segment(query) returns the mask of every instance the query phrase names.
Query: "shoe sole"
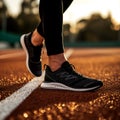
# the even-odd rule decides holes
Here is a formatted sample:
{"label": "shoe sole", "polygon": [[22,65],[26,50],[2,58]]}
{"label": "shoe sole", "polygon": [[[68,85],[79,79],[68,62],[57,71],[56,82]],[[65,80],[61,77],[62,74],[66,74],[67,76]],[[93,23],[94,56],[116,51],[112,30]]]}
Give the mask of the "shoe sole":
{"label": "shoe sole", "polygon": [[72,88],[60,83],[54,83],[56,82],[52,83],[54,82],[48,83],[44,83],[44,82],[41,84],[41,88],[48,89],[55,89],[62,90],[75,91],[82,91],[80,92],[88,91],[92,91],[96,90],[102,86],[98,85],[100,86],[96,86],[91,88],[80,88],[78,89]]}
{"label": "shoe sole", "polygon": [[25,34],[23,34],[20,39],[20,42],[26,54],[26,66],[28,70],[32,75],[37,76],[35,75],[34,75],[30,69],[28,64],[29,56],[28,51],[25,44],[24,40]]}

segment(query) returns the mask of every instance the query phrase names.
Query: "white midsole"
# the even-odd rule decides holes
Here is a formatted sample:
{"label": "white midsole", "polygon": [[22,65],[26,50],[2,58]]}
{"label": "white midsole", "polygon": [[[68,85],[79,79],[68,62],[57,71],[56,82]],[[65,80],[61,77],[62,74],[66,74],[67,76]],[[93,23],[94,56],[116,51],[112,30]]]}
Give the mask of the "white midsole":
{"label": "white midsole", "polygon": [[94,90],[100,87],[101,86],[97,86],[90,88],[80,88],[78,89],[72,88],[60,83],[50,82],[52,83],[47,83],[43,82],[41,85],[41,88],[48,89],[56,89],[63,90],[76,91],[89,91]]}

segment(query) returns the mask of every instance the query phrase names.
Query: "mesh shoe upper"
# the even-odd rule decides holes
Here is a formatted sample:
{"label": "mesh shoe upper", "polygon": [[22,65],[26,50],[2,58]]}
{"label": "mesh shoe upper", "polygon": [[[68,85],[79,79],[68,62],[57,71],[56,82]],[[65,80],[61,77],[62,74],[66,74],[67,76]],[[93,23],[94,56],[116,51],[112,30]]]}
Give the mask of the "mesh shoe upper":
{"label": "mesh shoe upper", "polygon": [[45,83],[49,83],[54,82],[60,83],[72,88],[79,89],[84,88],[88,88],[97,87],[95,86],[101,87],[103,85],[101,81],[92,79],[90,78],[85,77],[81,75],[74,71],[73,67],[67,62],[67,61],[63,63],[61,67],[61,69],[60,67],[57,71],[53,72],[51,70],[48,65],[46,68],[45,81]]}
{"label": "mesh shoe upper", "polygon": [[40,76],[42,72],[41,69],[41,60],[40,59],[42,47],[44,45],[38,46],[33,46],[31,42],[31,39],[32,33],[30,33],[23,35],[21,38],[21,43],[23,47],[26,52],[27,56],[26,62],[28,70],[34,75],[36,76]]}
{"label": "mesh shoe upper", "polygon": [[32,45],[31,40],[32,33],[29,34],[24,36],[25,42],[25,44],[27,48],[30,60],[34,62],[39,62],[40,61],[41,51],[42,46],[34,46]]}

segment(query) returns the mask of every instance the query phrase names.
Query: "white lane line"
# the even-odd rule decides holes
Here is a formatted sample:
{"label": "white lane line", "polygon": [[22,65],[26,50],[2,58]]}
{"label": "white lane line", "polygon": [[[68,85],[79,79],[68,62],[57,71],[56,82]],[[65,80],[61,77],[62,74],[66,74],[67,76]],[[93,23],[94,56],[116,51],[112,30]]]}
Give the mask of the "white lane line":
{"label": "white lane line", "polygon": [[44,78],[44,74],[46,73],[43,73],[41,77],[36,77],[31,80],[31,81],[26,84],[21,88],[15,92],[10,96],[0,102],[0,120],[4,120],[14,109],[18,107],[21,102],[22,104],[22,100],[23,102],[32,92],[33,91],[41,84]]}
{"label": "white lane line", "polygon": [[[41,84],[44,79],[45,71],[43,71],[43,73],[41,77],[36,77],[34,78],[26,84],[21,88],[19,89],[11,95],[3,100],[1,101],[0,102],[0,120],[4,120],[7,116],[11,114],[11,112],[19,106],[32,92]],[[73,51],[72,49],[68,49],[66,53],[65,54],[66,58],[69,58]]]}
{"label": "white lane line", "polygon": [[43,73],[41,77],[36,77],[31,80],[31,81],[26,84],[21,88],[15,92],[10,96],[0,102],[0,120],[4,120],[9,114],[10,116],[10,114],[14,109],[18,107],[21,102],[22,104],[22,100],[23,102],[32,92],[33,91],[42,83],[44,76],[45,73]]}

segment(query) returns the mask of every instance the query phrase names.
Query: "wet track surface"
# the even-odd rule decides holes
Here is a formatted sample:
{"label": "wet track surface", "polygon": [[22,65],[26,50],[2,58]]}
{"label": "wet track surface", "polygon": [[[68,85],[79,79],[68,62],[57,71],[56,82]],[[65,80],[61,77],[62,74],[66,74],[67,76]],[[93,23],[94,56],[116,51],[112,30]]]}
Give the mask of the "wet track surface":
{"label": "wet track surface", "polygon": [[[5,119],[8,120],[120,120],[120,63],[120,48],[99,48],[95,49],[87,48],[83,48],[79,49],[74,49],[74,50],[69,60],[75,67],[78,72],[86,76],[102,80],[104,85],[101,89],[93,92],[75,92],[55,90],[46,90],[39,87],[32,92],[16,109]],[[4,51],[0,51],[0,100],[3,100],[24,85],[34,77],[27,70],[25,64],[25,53],[21,50],[8,50]],[[43,64],[47,62],[46,51],[43,54]]]}

